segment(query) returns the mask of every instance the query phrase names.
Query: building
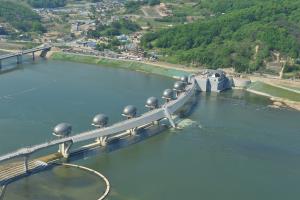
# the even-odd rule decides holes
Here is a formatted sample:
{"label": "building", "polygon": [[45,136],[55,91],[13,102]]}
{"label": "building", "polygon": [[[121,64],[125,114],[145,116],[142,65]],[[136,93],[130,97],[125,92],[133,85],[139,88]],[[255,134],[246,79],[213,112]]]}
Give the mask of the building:
{"label": "building", "polygon": [[199,86],[199,90],[205,92],[211,92],[209,91],[215,92],[219,92],[223,91],[232,87],[232,80],[229,79],[226,75],[224,71],[220,70],[206,70],[206,71],[196,76],[196,80]]}

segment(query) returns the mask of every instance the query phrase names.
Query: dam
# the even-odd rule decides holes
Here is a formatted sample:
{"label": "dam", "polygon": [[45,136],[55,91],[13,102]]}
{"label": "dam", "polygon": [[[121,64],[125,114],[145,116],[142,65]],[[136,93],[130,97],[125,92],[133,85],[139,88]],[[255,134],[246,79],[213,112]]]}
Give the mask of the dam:
{"label": "dam", "polygon": [[[300,194],[298,189],[300,164],[299,159],[299,112],[288,109],[276,109],[269,107],[269,99],[240,90],[228,90],[221,93],[198,93],[197,105],[189,115],[181,119],[174,119],[177,129],[164,129],[163,133],[118,150],[120,142],[109,141],[103,151],[96,150],[94,155],[84,154],[79,160],[73,160],[73,156],[69,157],[72,163],[85,166],[101,172],[108,178],[112,185],[109,200],[138,199],[148,200],[155,199],[161,200],[170,199],[176,200],[190,198],[219,199],[230,200],[234,198],[247,200],[258,199],[296,199]],[[67,122],[72,125],[72,135],[95,129],[91,124],[98,113],[105,113],[109,118],[108,127],[127,118],[121,115],[126,105],[134,105],[137,109],[137,116],[150,111],[145,105],[149,96],[156,96],[161,106],[165,101],[161,97],[165,88],[173,88],[174,80],[165,77],[103,66],[40,59],[37,63],[29,60],[21,65],[22,69],[1,75],[0,84],[0,151],[2,155],[20,148],[57,139],[52,133],[55,126],[60,122]],[[98,195],[104,191],[104,185],[94,176],[76,169],[61,167],[57,167],[51,170],[43,170],[9,184],[5,191],[4,200],[60,199],[67,200],[97,199]],[[58,145],[51,147],[30,155],[29,168],[35,166],[31,161],[41,156],[57,152]],[[142,128],[136,136],[127,136],[130,142],[141,137]],[[82,142],[72,145],[71,152]],[[160,124],[169,124],[168,120],[161,120]],[[20,157],[16,162],[24,163]],[[86,141],[96,143],[94,139]],[[38,163],[42,170],[43,166]]]}
{"label": "dam", "polygon": [[54,159],[62,158],[68,158],[70,154],[70,149],[73,144],[89,140],[96,140],[99,145],[104,146],[112,137],[117,138],[129,135],[137,135],[140,129],[147,129],[147,127],[159,124],[161,119],[167,119],[172,127],[176,129],[176,125],[171,115],[178,113],[183,106],[188,103],[195,94],[197,92],[198,86],[194,76],[183,76],[180,81],[175,82],[173,89],[167,89],[163,92],[162,97],[165,101],[164,105],[159,106],[157,97],[150,97],[146,102],[145,106],[149,108],[149,111],[137,117],[136,107],[130,105],[125,107],[122,115],[126,117],[126,120],[107,127],[108,117],[102,114],[97,114],[93,120],[93,124],[96,128],[95,130],[83,132],[75,135],[70,135],[72,131],[72,125],[65,123],[58,124],[54,129],[53,134],[59,138],[57,139],[29,147],[25,147],[13,152],[0,156],[0,162],[7,162],[19,158],[23,158],[24,162],[18,163],[13,162],[0,167],[1,171],[0,178],[0,184],[4,185],[18,178],[26,175],[30,172],[37,170],[46,166],[48,162],[53,161],[54,158],[44,161],[36,160],[30,160],[30,156],[35,153],[44,149],[54,146],[59,146],[59,155]]}

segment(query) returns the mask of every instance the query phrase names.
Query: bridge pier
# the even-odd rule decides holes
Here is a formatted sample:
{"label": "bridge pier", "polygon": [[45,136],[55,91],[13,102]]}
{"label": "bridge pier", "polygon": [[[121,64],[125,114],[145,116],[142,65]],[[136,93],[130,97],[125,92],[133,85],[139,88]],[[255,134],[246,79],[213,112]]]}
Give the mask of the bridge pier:
{"label": "bridge pier", "polygon": [[22,55],[17,55],[17,64],[22,64]]}
{"label": "bridge pier", "polygon": [[162,108],[164,109],[164,112],[166,117],[169,121],[172,127],[175,128],[176,128],[176,125],[173,119],[172,118],[172,117],[168,109],[167,108],[167,107]]}
{"label": "bridge pier", "polygon": [[32,52],[32,58],[34,62],[35,59],[35,52]]}
{"label": "bridge pier", "polygon": [[0,190],[0,200],[3,200],[4,199],[4,195],[6,190],[6,185],[3,185]]}
{"label": "bridge pier", "polygon": [[0,60],[0,71],[2,68],[2,60]]}
{"label": "bridge pier", "polygon": [[130,129],[130,134],[133,136],[137,134],[138,132],[138,128],[132,128],[134,129]]}
{"label": "bridge pier", "polygon": [[29,155],[25,155],[27,156],[24,156],[24,170],[26,174],[28,173],[29,169],[29,164],[28,159],[29,161]]}
{"label": "bridge pier", "polygon": [[158,119],[157,121],[153,121],[153,125],[159,125],[160,123]]}
{"label": "bridge pier", "polygon": [[73,143],[74,142],[68,141],[70,142],[64,142],[66,143],[59,144],[59,148],[58,152],[61,153],[64,158],[68,158],[69,156],[69,151]]}
{"label": "bridge pier", "polygon": [[100,144],[102,146],[106,146],[107,144],[107,137],[100,137],[96,139],[96,142]]}
{"label": "bridge pier", "polygon": [[49,49],[45,49],[41,51],[40,57],[44,58],[44,56],[45,58],[47,54],[50,49],[49,47]]}

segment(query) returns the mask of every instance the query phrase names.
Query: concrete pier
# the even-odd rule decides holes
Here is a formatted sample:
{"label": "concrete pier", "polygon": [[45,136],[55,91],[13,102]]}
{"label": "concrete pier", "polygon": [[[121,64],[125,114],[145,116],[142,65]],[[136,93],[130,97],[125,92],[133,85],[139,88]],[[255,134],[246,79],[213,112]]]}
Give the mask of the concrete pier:
{"label": "concrete pier", "polygon": [[0,200],[3,200],[4,199],[5,189],[6,191],[6,186],[5,185],[1,187],[0,190]]}
{"label": "concrete pier", "polygon": [[17,64],[22,64],[22,55],[17,55]]}

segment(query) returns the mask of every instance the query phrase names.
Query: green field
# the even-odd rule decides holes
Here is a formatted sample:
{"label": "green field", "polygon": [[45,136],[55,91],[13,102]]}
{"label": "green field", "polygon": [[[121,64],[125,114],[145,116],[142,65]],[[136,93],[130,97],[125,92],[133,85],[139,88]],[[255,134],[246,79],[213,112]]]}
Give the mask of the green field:
{"label": "green field", "polygon": [[259,81],[252,83],[249,88],[249,89],[264,93],[268,94],[272,96],[293,101],[297,101],[300,102],[300,94],[280,88],[273,86],[270,85]]}
{"label": "green field", "polygon": [[57,60],[62,60],[66,61],[83,63],[101,65],[101,66],[114,67],[123,68],[135,71],[139,71],[147,73],[155,74],[170,77],[179,77],[183,75],[188,75],[189,73],[187,72],[174,69],[169,69],[163,68],[149,64],[147,64],[135,61],[127,61],[104,58],[100,58],[95,56],[89,56],[74,54],[55,52],[51,57],[52,59]]}

